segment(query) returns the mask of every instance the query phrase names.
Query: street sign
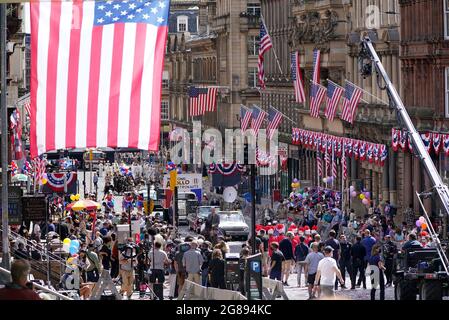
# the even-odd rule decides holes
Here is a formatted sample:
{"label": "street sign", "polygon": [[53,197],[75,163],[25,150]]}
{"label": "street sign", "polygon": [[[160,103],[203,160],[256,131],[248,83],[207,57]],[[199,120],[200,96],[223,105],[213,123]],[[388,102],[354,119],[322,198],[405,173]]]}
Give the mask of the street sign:
{"label": "street sign", "polygon": [[[177,177],[176,181],[176,185],[178,188],[178,192],[182,193],[183,192],[189,192],[193,190],[194,189],[202,189],[202,178],[201,174],[178,174]],[[170,179],[169,175],[164,175],[163,184],[163,188],[168,190],[171,186],[171,182],[169,183]]]}
{"label": "street sign", "polygon": [[262,300],[262,261],[261,254],[260,253],[247,257],[247,262],[245,271],[246,275],[245,283],[246,289],[245,287],[248,300]]}
{"label": "street sign", "polygon": [[[23,194],[23,190],[17,186],[8,186],[8,219],[9,225],[20,225],[22,222],[22,203],[21,199]],[[2,202],[0,198],[0,217],[1,215],[1,204]]]}
{"label": "street sign", "polygon": [[22,201],[22,215],[23,221],[36,221],[34,222],[46,220],[48,205],[47,198],[43,195],[38,196],[34,196],[26,195],[28,196],[23,196]]}

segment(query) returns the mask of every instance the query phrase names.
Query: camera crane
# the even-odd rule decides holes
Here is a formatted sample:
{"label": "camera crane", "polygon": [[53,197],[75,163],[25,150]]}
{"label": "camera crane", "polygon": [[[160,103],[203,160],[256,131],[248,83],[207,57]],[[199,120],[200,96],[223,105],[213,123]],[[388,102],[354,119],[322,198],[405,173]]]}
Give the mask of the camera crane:
{"label": "camera crane", "polygon": [[[416,129],[397,91],[393,85],[378,56],[375,50],[372,42],[369,37],[364,37],[361,44],[361,50],[359,55],[360,69],[361,75],[365,78],[372,75],[373,71],[373,64],[376,71],[377,83],[381,90],[386,90],[389,98],[390,107],[396,109],[399,123],[404,125],[408,131],[414,150],[424,166],[430,178],[432,184],[432,188],[437,194],[444,208],[445,213],[449,215],[449,190],[448,186],[444,184],[434,164],[421,139],[420,135]],[[429,192],[420,194],[416,192],[422,208],[424,212],[430,236],[436,245],[438,253],[446,273],[449,275],[449,261],[436,232],[431,223],[420,196],[427,197]],[[382,87],[380,78],[383,78],[385,85]]]}

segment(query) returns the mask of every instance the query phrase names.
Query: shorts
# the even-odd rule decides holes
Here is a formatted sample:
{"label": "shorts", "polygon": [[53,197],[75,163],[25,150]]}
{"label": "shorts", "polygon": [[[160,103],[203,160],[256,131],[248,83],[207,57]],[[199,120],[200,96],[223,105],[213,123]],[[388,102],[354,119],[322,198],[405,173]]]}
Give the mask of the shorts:
{"label": "shorts", "polygon": [[273,269],[270,273],[270,277],[268,278],[272,279],[282,281],[281,278],[282,280],[282,272],[280,271],[273,271]]}
{"label": "shorts", "polygon": [[314,274],[308,274],[307,281],[308,284],[313,285],[314,285],[315,281],[316,273],[312,273]]}

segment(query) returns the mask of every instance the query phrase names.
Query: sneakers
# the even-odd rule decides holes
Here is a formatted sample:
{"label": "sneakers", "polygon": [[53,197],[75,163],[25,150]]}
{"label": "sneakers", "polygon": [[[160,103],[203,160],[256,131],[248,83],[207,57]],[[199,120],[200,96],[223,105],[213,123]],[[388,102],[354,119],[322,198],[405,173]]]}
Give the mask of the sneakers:
{"label": "sneakers", "polygon": [[288,286],[290,285],[286,282],[283,282],[283,285]]}

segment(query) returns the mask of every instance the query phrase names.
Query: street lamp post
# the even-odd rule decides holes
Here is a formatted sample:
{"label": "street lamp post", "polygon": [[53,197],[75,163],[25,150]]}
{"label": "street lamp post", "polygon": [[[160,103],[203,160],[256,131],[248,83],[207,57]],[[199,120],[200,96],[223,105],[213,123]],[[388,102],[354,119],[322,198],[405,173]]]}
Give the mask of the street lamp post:
{"label": "street lamp post", "polygon": [[7,96],[6,71],[7,62],[6,58],[6,3],[2,3],[0,6],[0,33],[1,65],[0,75],[1,79],[1,96],[0,100],[1,120],[1,133],[2,137],[1,142],[1,159],[2,175],[1,179],[2,183],[2,250],[3,255],[2,258],[4,268],[8,270],[10,269],[10,261],[8,227],[8,179],[8,130],[7,107],[6,94]]}
{"label": "street lamp post", "polygon": [[256,184],[255,182],[256,172],[256,168],[255,164],[251,164],[250,180],[251,192],[251,201],[252,205],[251,210],[252,215],[251,224],[252,236],[251,240],[252,254],[256,254],[256,192],[255,188]]}

